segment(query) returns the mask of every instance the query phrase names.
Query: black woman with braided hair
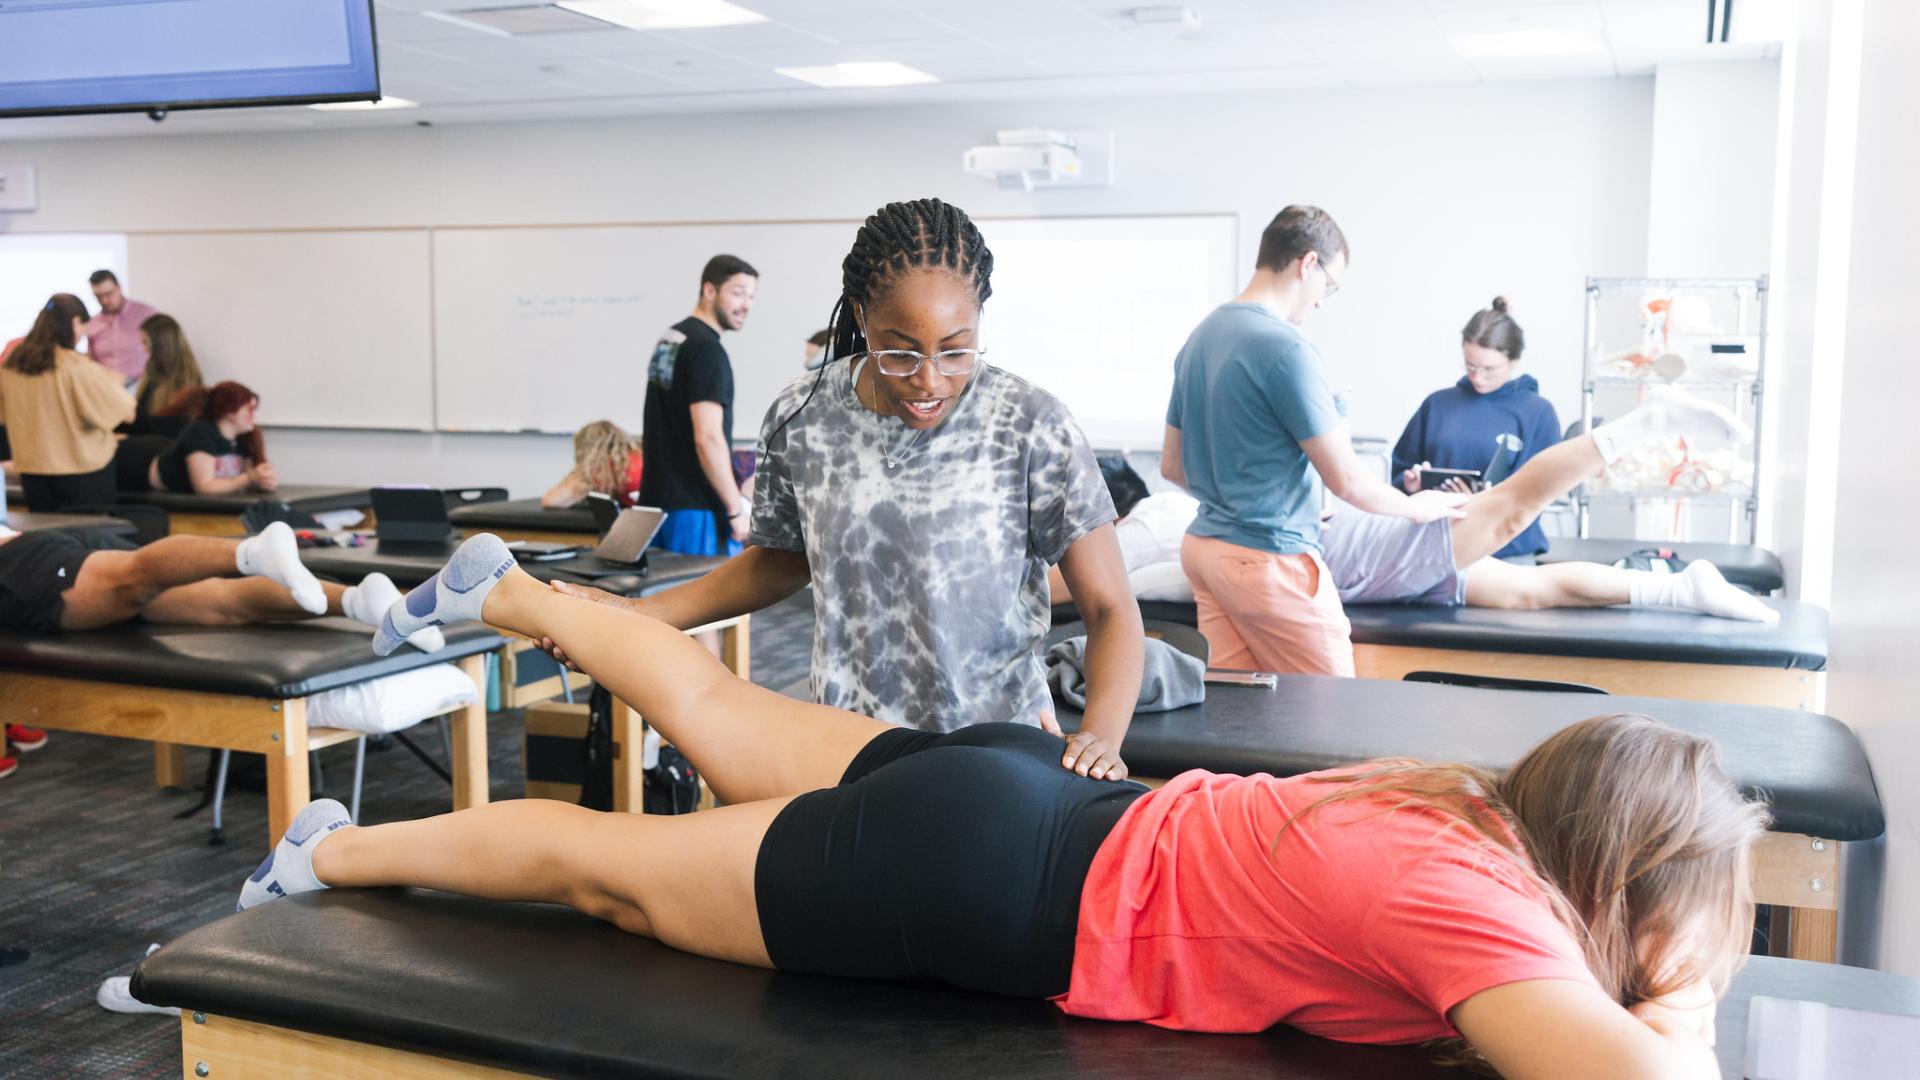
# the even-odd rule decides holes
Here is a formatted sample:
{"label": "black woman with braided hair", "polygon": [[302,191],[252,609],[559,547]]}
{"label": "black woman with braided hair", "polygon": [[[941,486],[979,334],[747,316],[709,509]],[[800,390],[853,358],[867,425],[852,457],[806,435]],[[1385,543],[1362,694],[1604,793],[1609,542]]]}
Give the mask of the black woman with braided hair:
{"label": "black woman with braided hair", "polygon": [[749,545],[743,554],[695,582],[638,600],[556,583],[562,591],[634,610],[683,629],[764,608],[812,584],[816,621],[810,686],[817,702],[932,733],[985,721],[1023,722],[1057,732],[1037,648],[1050,622],[1047,569],[1057,563],[1088,626],[1088,702],[1081,731],[1066,741],[1061,764],[1082,776],[1117,781],[1128,775],[1119,751],[1139,693],[1144,638],[1112,526],[1116,514],[1089,445],[1067,409],[1050,394],[988,362],[982,325],[994,260],[979,228],[959,209],[935,198],[886,204],[863,223],[843,264],[842,293],[832,313],[826,364],[795,379],[776,397],[763,426]]}

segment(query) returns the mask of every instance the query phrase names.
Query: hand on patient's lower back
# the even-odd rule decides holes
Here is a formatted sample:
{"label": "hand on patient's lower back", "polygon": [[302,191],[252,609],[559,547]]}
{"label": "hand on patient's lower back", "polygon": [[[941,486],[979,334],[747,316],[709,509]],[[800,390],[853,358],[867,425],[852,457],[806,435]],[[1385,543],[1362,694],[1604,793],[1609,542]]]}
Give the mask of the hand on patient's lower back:
{"label": "hand on patient's lower back", "polygon": [[1467,515],[1461,507],[1472,496],[1464,494],[1434,490],[1427,490],[1410,497],[1408,501],[1412,512],[1408,515],[1411,520],[1423,524],[1438,520],[1462,519]]}
{"label": "hand on patient's lower back", "polygon": [[1082,731],[1066,737],[1066,750],[1062,760],[1063,767],[1089,778],[1117,781],[1127,779],[1128,771],[1115,746],[1099,735]]}

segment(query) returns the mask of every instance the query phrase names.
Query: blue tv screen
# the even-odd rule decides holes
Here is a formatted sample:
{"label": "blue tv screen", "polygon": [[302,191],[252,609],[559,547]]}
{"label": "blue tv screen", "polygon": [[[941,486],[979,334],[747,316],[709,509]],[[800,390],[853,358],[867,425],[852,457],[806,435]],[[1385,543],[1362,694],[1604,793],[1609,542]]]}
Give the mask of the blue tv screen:
{"label": "blue tv screen", "polygon": [[0,116],[158,110],[373,99],[380,96],[372,0],[0,0]]}

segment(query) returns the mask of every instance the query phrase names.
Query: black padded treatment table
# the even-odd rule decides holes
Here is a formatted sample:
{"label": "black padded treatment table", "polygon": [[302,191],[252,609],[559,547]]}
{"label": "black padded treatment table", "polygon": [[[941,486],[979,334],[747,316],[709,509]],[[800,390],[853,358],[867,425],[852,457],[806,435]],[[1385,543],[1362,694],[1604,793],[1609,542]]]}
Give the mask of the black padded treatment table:
{"label": "black padded treatment table", "polygon": [[1362,678],[1399,679],[1414,671],[1439,671],[1481,676],[1570,682],[1594,686],[1614,693],[1819,710],[1824,708],[1829,618],[1823,608],[1793,600],[1768,598],[1764,602],[1782,614],[1778,624],[1751,623],[1671,610],[1640,608],[1556,609],[1529,611],[1406,605],[1352,605],[1345,610],[1352,625],[1356,672]]}
{"label": "black padded treatment table", "polygon": [[[637,596],[699,577],[725,561],[725,557],[686,555],[654,549],[647,555],[647,572],[643,573],[611,565],[589,554],[553,561],[521,561],[521,568],[542,581],[558,580],[599,588],[622,595]],[[411,543],[395,544],[369,540],[361,546],[319,546],[301,549],[301,560],[313,573],[343,581],[355,581],[371,571],[387,574],[403,591],[419,584],[441,569],[459,545],[454,540],[442,545]],[[569,541],[590,546],[598,541],[591,535]],[[473,527],[468,533],[489,531]]]}
{"label": "black padded treatment table", "polygon": [[[536,579],[591,586],[626,596],[645,596],[697,578],[725,561],[724,557],[687,555],[657,550],[648,552],[646,575],[621,569],[608,574],[610,566],[590,554],[559,561],[528,561],[518,564]],[[361,547],[317,547],[301,549],[302,562],[316,575],[349,584],[372,572],[386,573],[402,590],[411,589],[438,571],[452,554],[457,544],[382,544],[372,541]],[[580,689],[590,682],[585,675],[567,672],[525,638],[513,637],[502,655],[502,708],[517,708],[563,695],[569,685]],[[723,660],[740,678],[750,678],[750,616],[741,616],[695,630],[721,633]],[[594,543],[592,535],[568,541]],[[471,509],[502,505],[494,502]]]}
{"label": "black padded treatment table", "polygon": [[1727,580],[1763,595],[1776,593],[1785,587],[1785,573],[1783,565],[1775,553],[1755,545],[1702,542],[1668,542],[1621,538],[1557,538],[1550,540],[1550,549],[1535,559],[1539,565],[1573,562],[1613,563],[1636,551],[1655,549],[1671,550],[1677,557],[1686,561],[1706,560],[1714,564]]}
{"label": "black padded treatment table", "polygon": [[[156,780],[165,787],[181,784],[181,745],[259,752],[266,755],[270,842],[277,842],[295,813],[310,800],[307,751],[361,737],[359,732],[308,727],[307,698],[323,691],[447,661],[456,661],[485,697],[484,657],[506,644],[501,636],[475,623],[446,628],[447,647],[430,654],[405,646],[387,658],[374,656],[369,628],[342,618],[234,627],[200,627],[131,623],[100,630],[52,633],[0,630],[0,718],[33,726],[147,740],[157,744]],[[484,704],[461,709],[453,718],[453,806],[459,809],[488,801],[486,718]]]}
{"label": "black padded treatment table", "polygon": [[[1578,693],[1480,689],[1418,683],[1281,675],[1274,690],[1210,684],[1205,702],[1181,710],[1135,716],[1122,751],[1134,777],[1163,780],[1195,767],[1223,773],[1293,775],[1375,758],[1402,757],[1505,769],[1549,735],[1583,718],[1610,713],[1639,713],[1714,740],[1731,775],[1750,793],[1764,793],[1775,820],[1755,855],[1755,888],[1758,901],[1790,910],[1790,927],[1774,926],[1774,944],[1796,958],[1830,961],[1836,958],[1839,914],[1849,901],[1868,911],[1877,902],[1872,859],[1841,863],[1844,844],[1873,841],[1886,831],[1883,810],[1865,750],[1851,730],[1833,718],[1793,709]],[[1057,717],[1066,730],[1077,730],[1080,713],[1061,703]],[[1857,880],[1853,889],[1845,888],[1849,870]]]}
{"label": "black padded treatment table", "polygon": [[171,533],[180,534],[237,537],[247,535],[240,516],[249,506],[263,499],[278,500],[310,514],[344,510],[371,511],[371,493],[368,488],[337,485],[282,484],[273,492],[246,491],[222,495],[188,494],[157,490],[120,492],[119,502],[159,507],[168,513]]}
{"label": "black padded treatment table", "polygon": [[[1824,709],[1828,622],[1826,610],[1794,600],[1767,598],[1763,602],[1782,613],[1778,624],[1755,624],[1672,610],[1624,608],[1518,610],[1397,604],[1348,605],[1357,676],[1369,679],[1400,679],[1415,671],[1580,684],[1614,693],[1819,710]],[[1193,603],[1140,601],[1143,618],[1198,626]],[[1079,618],[1071,604],[1053,607],[1054,625]]]}
{"label": "black padded treatment table", "polygon": [[137,531],[131,522],[111,516],[62,513],[39,513],[21,510],[8,512],[5,516],[5,525],[12,530],[22,533],[45,529],[106,534],[133,540]]}
{"label": "black padded treatment table", "polygon": [[[844,980],[777,973],[691,956],[560,907],[483,901],[427,892],[386,889],[310,892],[221,919],[179,938],[142,962],[133,977],[132,993],[148,1003],[181,1008],[183,1079],[256,1076],[521,1077],[821,1078],[825,1080],[976,1080],[983,1077],[1131,1080],[1177,1076],[1246,1080],[1466,1080],[1478,1074],[1434,1066],[1419,1048],[1338,1044],[1280,1026],[1257,1035],[1198,1034],[1068,1017],[1049,1002],[986,995],[934,984]],[[1741,1078],[1750,999],[1769,996],[1920,1016],[1920,980],[1859,968],[1755,956],[1735,978],[1718,1009],[1716,1051],[1724,1078]]]}
{"label": "black padded treatment table", "polygon": [[592,544],[598,539],[599,529],[589,508],[584,502],[565,509],[544,509],[537,498],[487,502],[450,510],[450,518],[455,528],[468,532],[492,532],[504,539],[571,544]]}

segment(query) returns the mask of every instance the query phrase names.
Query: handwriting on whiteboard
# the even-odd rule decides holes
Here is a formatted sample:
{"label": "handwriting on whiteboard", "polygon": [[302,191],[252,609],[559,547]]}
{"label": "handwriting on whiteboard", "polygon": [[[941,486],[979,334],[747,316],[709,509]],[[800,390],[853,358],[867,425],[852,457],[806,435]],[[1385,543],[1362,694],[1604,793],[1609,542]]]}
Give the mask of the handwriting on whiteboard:
{"label": "handwriting on whiteboard", "polygon": [[554,294],[533,296],[519,295],[514,298],[514,315],[518,320],[568,319],[583,310],[593,310],[635,305],[645,300],[643,294]]}

